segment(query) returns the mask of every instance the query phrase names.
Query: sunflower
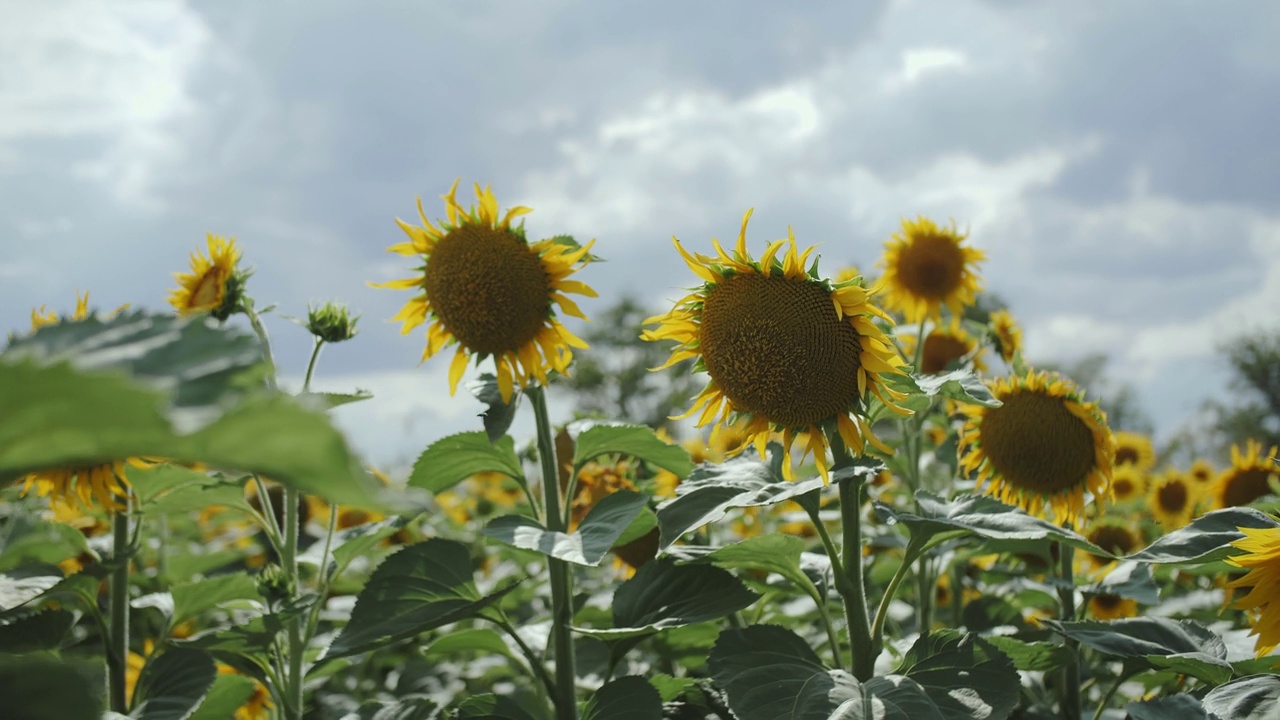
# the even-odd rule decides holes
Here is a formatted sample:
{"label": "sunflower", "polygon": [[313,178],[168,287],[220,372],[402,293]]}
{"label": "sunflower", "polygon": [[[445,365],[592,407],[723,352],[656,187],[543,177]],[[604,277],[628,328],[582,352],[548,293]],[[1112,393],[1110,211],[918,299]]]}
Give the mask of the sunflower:
{"label": "sunflower", "polygon": [[[253,691],[247,700],[235,711],[232,720],[266,720],[271,717],[271,710],[274,706],[269,691],[262,683],[254,678],[253,683]],[[217,663],[217,672],[221,675],[240,675],[239,671],[228,665]]]}
{"label": "sunflower", "polygon": [[1089,615],[1098,620],[1112,620],[1137,616],[1138,606],[1135,600],[1114,595],[1101,593],[1092,595],[1089,599],[1088,606]]}
{"label": "sunflower", "polygon": [[1131,464],[1116,465],[1113,472],[1112,491],[1113,498],[1117,504],[1123,504],[1146,496],[1149,484],[1147,474]]}
{"label": "sunflower", "polygon": [[954,226],[941,227],[923,216],[914,221],[903,221],[901,230],[886,244],[886,251],[879,264],[885,269],[882,281],[889,287],[885,302],[886,309],[902,311],[908,322],[917,322],[927,317],[940,321],[942,305],[948,307],[953,315],[959,317],[965,306],[973,304],[976,294],[981,288],[981,281],[975,271],[975,264],[985,259],[983,251],[963,246],[966,235],[956,230]]}
{"label": "sunflower", "polygon": [[[1098,520],[1087,530],[1086,537],[1091,543],[1116,556],[1122,557],[1135,553],[1142,547],[1143,540],[1138,532],[1122,521],[1115,519]],[[1086,552],[1082,554],[1087,563],[1095,569],[1107,568],[1116,561],[1112,558]]]}
{"label": "sunflower", "polygon": [[1217,476],[1217,472],[1213,466],[1208,460],[1202,459],[1196,459],[1185,473],[1193,483],[1203,486],[1207,485],[1213,482]]}
{"label": "sunflower", "polygon": [[190,255],[190,273],[173,273],[179,288],[170,291],[168,302],[182,315],[203,312],[210,312],[220,319],[224,319],[234,312],[239,301],[238,282],[236,267],[241,255],[233,238],[227,239],[207,233],[208,258],[198,249]]}
{"label": "sunflower", "polygon": [[887,453],[892,452],[872,435],[868,421],[863,417],[869,392],[895,412],[907,413],[894,402],[906,396],[885,386],[885,374],[903,374],[904,364],[884,332],[871,319],[888,317],[870,302],[872,293],[855,280],[838,283],[818,279],[816,258],[808,271],[805,266],[814,248],[798,253],[794,234],[770,244],[758,262],[748,254],[745,235],[751,211],[745,213],[735,249],[731,255],[713,238],[717,256],[690,255],[674,237],[675,247],[704,284],[679,301],[670,312],[646,320],[645,325],[659,324],[641,335],[645,340],[672,340],[679,343],[664,367],[697,357],[695,368],[709,373],[710,381],[683,417],[698,415],[697,426],[713,425],[711,444],[716,444],[723,429],[741,420],[743,441],[754,445],[763,459],[772,432],[782,433],[784,475],[792,478],[791,445],[797,433],[808,433],[801,460],[811,452],[823,477],[828,478],[826,429],[836,431],[850,450],[862,454],[867,441]]}
{"label": "sunflower", "polygon": [[1166,533],[1180,528],[1189,522],[1198,497],[1197,489],[1183,474],[1175,470],[1169,470],[1155,479],[1151,484],[1148,493],[1148,502],[1152,514]]}
{"label": "sunflower", "polygon": [[[946,371],[950,365],[971,356],[978,346],[977,340],[955,323],[948,327],[939,327],[930,331],[926,337],[921,353],[921,366],[917,371],[922,374],[937,374]],[[909,335],[903,338],[904,353],[910,356],[915,353],[917,338]],[[973,356],[972,360],[975,371],[984,372],[987,368],[980,358]]]}
{"label": "sunflower", "polygon": [[1103,412],[1094,402],[1087,402],[1072,382],[1050,373],[1029,371],[1025,377],[1013,376],[988,382],[994,395],[1003,404],[995,408],[966,404],[959,409],[966,419],[962,427],[958,450],[961,468],[976,477],[979,485],[986,484],[986,493],[1011,504],[1018,504],[1032,514],[1041,514],[1048,504],[1056,521],[1073,525],[1082,517],[1086,488],[1099,506],[1110,498],[1114,442]]}
{"label": "sunflower", "polygon": [[1280,454],[1280,449],[1272,445],[1264,456],[1262,444],[1250,439],[1243,450],[1236,444],[1231,449],[1232,465],[1220,473],[1210,489],[1214,502],[1214,508],[1223,508],[1247,505],[1265,496],[1273,494],[1272,482],[1280,473],[1280,469],[1272,459]]}
{"label": "sunflower", "polygon": [[1155,466],[1155,455],[1151,438],[1142,434],[1133,432],[1117,431],[1115,435],[1116,445],[1115,466],[1133,465],[1140,471],[1145,472]]}
{"label": "sunflower", "polygon": [[1247,593],[1232,604],[1233,608],[1254,611],[1252,634],[1257,634],[1256,649],[1258,657],[1268,654],[1280,644],[1280,602],[1272,602],[1280,597],[1280,527],[1266,528],[1238,528],[1244,537],[1231,543],[1233,547],[1242,550],[1243,554],[1227,558],[1228,564],[1248,570],[1244,576],[1227,583],[1229,589],[1246,588]]}
{"label": "sunflower", "polygon": [[579,471],[573,499],[570,504],[571,510],[569,529],[571,533],[591,510],[604,498],[621,490],[635,491],[635,486],[631,480],[634,471],[629,463],[624,461],[613,464],[602,464],[590,461]]}
{"label": "sunflower", "polygon": [[402,335],[429,321],[423,361],[453,342],[458,345],[449,373],[451,394],[455,392],[470,356],[495,359],[497,381],[504,402],[510,401],[516,381],[523,385],[532,377],[545,385],[549,369],[565,374],[573,355],[570,347],[587,348],[586,344],[556,320],[553,304],[565,313],[586,320],[586,316],[565,293],[596,297],[596,292],[584,283],[567,278],[590,261],[591,244],[580,246],[564,236],[529,244],[522,224],[512,227],[512,220],[532,210],[518,205],[499,217],[498,203],[489,187],[474,186],[479,204],[466,209],[456,201],[457,180],[444,198],[449,221],[439,221],[439,228],[427,219],[420,198],[417,204],[422,227],[395,220],[411,240],[388,248],[389,252],[421,258],[422,263],[413,277],[370,285],[374,287],[418,291],[417,295],[402,307],[392,321],[402,321]]}
{"label": "sunflower", "polygon": [[1006,363],[1011,363],[1017,353],[1021,352],[1022,342],[1022,331],[1011,314],[1006,310],[998,310],[990,314],[990,323],[997,351]]}

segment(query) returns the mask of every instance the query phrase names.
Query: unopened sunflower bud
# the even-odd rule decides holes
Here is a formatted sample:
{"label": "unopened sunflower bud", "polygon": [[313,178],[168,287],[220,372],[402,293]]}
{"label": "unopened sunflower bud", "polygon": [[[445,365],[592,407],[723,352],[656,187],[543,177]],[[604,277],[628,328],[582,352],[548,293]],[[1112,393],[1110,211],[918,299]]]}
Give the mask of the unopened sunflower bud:
{"label": "unopened sunflower bud", "polygon": [[308,308],[308,318],[306,327],[313,335],[327,343],[336,343],[351,339],[358,331],[356,326],[359,316],[351,316],[348,309],[345,305],[329,302],[317,308]]}
{"label": "unopened sunflower bud", "polygon": [[273,563],[264,567],[257,576],[257,585],[260,595],[270,604],[282,603],[293,597],[295,589],[289,579],[283,568]]}

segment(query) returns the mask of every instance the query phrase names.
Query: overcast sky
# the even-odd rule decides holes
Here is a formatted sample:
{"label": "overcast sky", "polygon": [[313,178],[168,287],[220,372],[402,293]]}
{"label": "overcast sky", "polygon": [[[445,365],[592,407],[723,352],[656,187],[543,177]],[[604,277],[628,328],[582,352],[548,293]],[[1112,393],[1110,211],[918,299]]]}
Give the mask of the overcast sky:
{"label": "overcast sky", "polygon": [[[1225,380],[1215,345],[1248,329],[1276,327],[1280,294],[1280,4],[1149,1],[1082,3],[994,0],[810,2],[602,0],[206,2],[0,0],[0,328],[26,329],[34,305],[70,310],[75,289],[90,290],[95,306],[163,306],[172,278],[208,231],[236,237],[255,273],[250,294],[299,315],[310,300],[343,299],[364,315],[358,340],[326,350],[317,381],[322,389],[370,388],[379,398],[338,412],[340,421],[372,462],[391,465],[455,429],[474,427],[475,401],[447,396],[447,356],[418,366],[423,337],[402,338],[390,319],[410,293],[369,289],[366,282],[407,276],[408,262],[384,249],[404,238],[392,219],[413,219],[419,194],[432,217],[444,216],[440,196],[457,177],[492,185],[501,205],[528,204],[530,236],[573,233],[609,260],[580,274],[603,297],[582,305],[589,315],[629,292],[658,308],[695,282],[671,248],[671,235],[704,252],[711,236],[733,239],[745,208],[756,207],[750,238],[756,252],[791,225],[802,244],[820,243],[825,269],[874,262],[902,217],[954,218],[990,257],[981,272],[1022,321],[1032,362],[1108,352],[1114,377],[1132,384],[1163,435],[1176,431]],[[271,322],[281,366],[296,377],[305,365],[309,336],[278,318]]]}

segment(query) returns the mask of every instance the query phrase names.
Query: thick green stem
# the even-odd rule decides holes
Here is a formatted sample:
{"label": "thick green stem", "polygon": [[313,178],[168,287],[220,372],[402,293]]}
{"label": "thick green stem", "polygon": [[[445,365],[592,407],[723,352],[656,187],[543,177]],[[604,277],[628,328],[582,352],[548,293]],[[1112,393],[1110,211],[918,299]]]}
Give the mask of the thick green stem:
{"label": "thick green stem", "polygon": [[107,657],[109,700],[110,710],[127,715],[129,700],[126,693],[127,660],[129,649],[129,574],[131,559],[128,502],[127,497],[124,501],[126,507],[119,509],[111,516],[113,536],[113,561],[116,565],[110,577],[110,652]]}
{"label": "thick green stem", "polygon": [[[552,598],[552,637],[555,659],[555,691],[554,696],[557,720],[577,720],[575,677],[575,660],[570,627],[572,623],[572,576],[566,562],[549,556],[548,561]],[[535,414],[538,448],[541,465],[546,528],[555,532],[565,532],[568,498],[565,502],[566,511],[562,513],[558,466],[556,461],[555,446],[543,387],[535,385],[526,391]]]}
{"label": "thick green stem", "polygon": [[[842,527],[843,582],[837,581],[837,591],[841,594],[846,615],[852,658],[852,670],[855,677],[862,682],[869,679],[874,675],[874,663],[880,651],[872,636],[863,575],[861,515],[863,481],[862,476],[854,475],[838,481]],[[833,455],[835,471],[847,466],[854,461],[838,432],[828,432],[827,436]]]}
{"label": "thick green stem", "polygon": [[[303,713],[303,666],[306,643],[303,634],[304,617],[295,615],[287,621],[288,643],[288,675],[287,684],[289,699],[286,710],[289,720],[301,720]],[[297,558],[299,531],[299,505],[301,498],[300,493],[296,488],[286,487],[284,493],[284,545],[282,555],[282,564],[296,598],[299,592],[298,583],[299,579]]]}
{"label": "thick green stem", "polygon": [[[1070,659],[1063,667],[1063,681],[1061,685],[1060,710],[1060,717],[1066,720],[1078,720],[1081,715],[1081,694],[1079,656],[1079,643],[1069,638],[1064,638],[1064,643],[1070,653]],[[1073,548],[1064,544],[1059,544],[1060,566],[1060,577],[1063,583],[1059,590],[1059,596],[1061,604],[1061,618],[1065,623],[1076,620],[1075,591],[1073,569]]]}

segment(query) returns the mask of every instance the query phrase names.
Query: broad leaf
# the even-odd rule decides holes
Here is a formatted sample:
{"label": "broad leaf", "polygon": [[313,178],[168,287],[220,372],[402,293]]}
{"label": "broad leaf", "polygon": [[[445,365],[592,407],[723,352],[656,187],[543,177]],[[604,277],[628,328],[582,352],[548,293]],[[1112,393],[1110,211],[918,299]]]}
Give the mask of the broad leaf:
{"label": "broad leaf", "polygon": [[[0,547],[0,573],[7,572],[17,568],[57,564],[63,560],[91,552],[84,535],[77,529],[65,524],[46,521],[25,514],[8,517],[6,521],[4,544]],[[4,579],[0,574],[0,608],[6,607],[3,597]]]}
{"label": "broad leaf", "polygon": [[174,607],[172,623],[176,625],[231,600],[260,599],[256,582],[245,573],[234,573],[175,585],[171,589]]}
{"label": "broad leaf", "polygon": [[969,534],[996,541],[1009,540],[1019,541],[1032,540],[1057,541],[1103,557],[1114,557],[1076,533],[1030,515],[1020,509],[983,495],[967,495],[958,497],[950,502],[926,492],[916,492],[918,513],[899,513],[885,505],[876,502],[876,510],[892,522],[900,522],[909,529],[913,544],[920,545],[942,537],[953,537]]}
{"label": "broad leaf", "polygon": [[1125,560],[1114,567],[1098,582],[1080,589],[1087,594],[1103,594],[1132,599],[1145,605],[1153,605],[1159,603],[1159,591],[1154,579],[1149,565],[1135,562],[1131,560]]}
{"label": "broad leaf", "polygon": [[0,647],[11,653],[25,653],[58,649],[67,633],[75,623],[75,616],[71,611],[60,609],[47,609],[27,615],[21,615],[6,621],[0,621]]}
{"label": "broad leaf", "polygon": [[487,628],[473,628],[464,630],[456,630],[443,635],[422,650],[424,656],[446,656],[460,653],[475,652],[491,655],[500,655],[516,661],[521,662],[512,652],[501,634]]}
{"label": "broad leaf", "polygon": [[508,515],[495,518],[484,529],[484,535],[516,547],[539,552],[569,562],[592,567],[597,566],[646,505],[648,498],[640,493],[623,490],[604,497],[592,508],[574,533],[570,534],[546,530],[535,519],[519,515]]}
{"label": "broad leaf", "polygon": [[748,457],[740,457],[718,464],[704,464],[694,468],[685,481],[676,486],[677,497],[662,504],[658,510],[660,533],[660,548],[665,549],[687,532],[723,518],[729,508],[738,507],[767,506],[800,496],[824,486],[822,478],[813,478],[794,483],[784,480],[770,465]]}
{"label": "broad leaf", "polygon": [[237,710],[252,698],[256,690],[255,681],[251,678],[240,674],[219,673],[204,699],[194,713],[190,716],[190,720],[226,720],[234,717]]}
{"label": "broad leaf", "polygon": [[475,380],[468,382],[466,387],[477,399],[488,406],[482,415],[486,435],[491,442],[496,442],[506,434],[514,419],[521,395],[517,389],[509,402],[504,402],[495,376],[490,373],[483,373]]}
{"label": "broad leaf", "polygon": [[370,391],[362,390],[357,390],[352,393],[312,392],[301,394],[299,397],[305,400],[313,401],[329,409],[370,399],[374,396]]}
{"label": "broad leaf", "polygon": [[645,678],[637,676],[629,676],[616,679],[602,686],[586,704],[580,716],[582,720],[663,720],[663,703],[661,695]]}
{"label": "broad leaf", "polygon": [[667,443],[656,436],[650,427],[639,425],[607,424],[594,424],[578,434],[575,441],[574,467],[580,467],[593,458],[606,454],[621,454],[636,458],[668,470],[680,477],[685,477],[694,468],[687,451],[680,446]]}
{"label": "broad leaf", "polygon": [[944,373],[915,377],[917,385],[922,392],[929,396],[937,395],[964,403],[975,403],[989,407],[999,407],[1002,403],[993,396],[986,384],[969,369],[959,369]]}
{"label": "broad leaf", "polygon": [[1020,679],[1013,663],[1007,656],[975,635],[943,630],[919,639],[908,652],[897,672],[919,683],[946,718],[1006,718],[1018,703]]}
{"label": "broad leaf", "polygon": [[1041,620],[1043,625],[1100,652],[1145,663],[1148,668],[1168,668],[1195,676],[1211,684],[1218,684],[1230,678],[1232,671],[1226,660],[1227,652],[1225,644],[1217,634],[1197,623],[1187,620],[1178,621],[1157,617],[1126,618],[1109,622],[1064,622],[1053,620]]}
{"label": "broad leaf", "polygon": [[349,622],[325,653],[324,659],[329,660],[374,649],[474,615],[510,591],[514,585],[490,595],[481,595],[473,581],[469,549],[462,543],[440,539],[431,539],[405,547],[387,558],[374,572],[358,597]]}
{"label": "broad leaf", "polygon": [[749,538],[740,542],[717,549],[705,557],[705,561],[726,569],[749,569],[775,573],[792,582],[817,602],[823,602],[820,592],[801,568],[800,561],[806,545],[805,541],[798,537],[780,534],[771,534]]}
{"label": "broad leaf", "polygon": [[1053,642],[1030,642],[1007,636],[992,635],[983,638],[1009,657],[1018,671],[1050,671],[1062,667],[1073,660],[1073,655],[1070,650],[1061,644]]}
{"label": "broad leaf", "polygon": [[15,656],[11,655],[0,655],[0,691],[4,716],[26,720],[100,720],[102,712],[96,689],[89,682],[90,676],[78,667],[38,655]]}
{"label": "broad leaf", "polygon": [[133,700],[134,709],[131,715],[139,720],[186,720],[202,702],[213,684],[217,674],[213,658],[209,653],[198,650],[183,648],[172,648],[157,656],[150,658],[139,677]]}
{"label": "broad leaf", "polygon": [[1220,686],[1206,694],[1202,701],[1204,708],[1215,716],[1217,720],[1277,720],[1280,716],[1280,677],[1270,674],[1249,676]]}
{"label": "broad leaf", "polygon": [[1180,694],[1139,702],[1132,702],[1127,705],[1127,720],[1210,720],[1200,700],[1193,696],[1185,694]]}
{"label": "broad leaf", "polygon": [[1195,520],[1189,525],[1162,536],[1146,548],[1128,557],[1130,561],[1184,565],[1201,564],[1223,559],[1238,552],[1229,544],[1244,537],[1238,528],[1273,528],[1280,524],[1273,518],[1255,509],[1246,507],[1235,507],[1210,512]]}
{"label": "broad leaf", "polygon": [[[428,696],[406,696],[387,702],[365,703],[360,708],[355,720],[435,720],[442,717],[440,709]],[[350,714],[345,718],[353,718]]]}
{"label": "broad leaf", "polygon": [[408,482],[410,486],[422,488],[437,493],[445,491],[468,477],[483,472],[497,472],[524,482],[521,464],[515,453],[513,439],[505,436],[492,443],[484,432],[474,431],[461,433],[445,437],[431,444],[417,459]]}
{"label": "broad leaf", "polygon": [[490,694],[483,694],[470,697],[461,703],[457,709],[457,720],[541,720],[543,714],[534,712],[529,706],[507,697]]}

